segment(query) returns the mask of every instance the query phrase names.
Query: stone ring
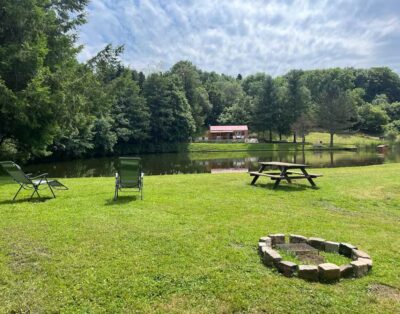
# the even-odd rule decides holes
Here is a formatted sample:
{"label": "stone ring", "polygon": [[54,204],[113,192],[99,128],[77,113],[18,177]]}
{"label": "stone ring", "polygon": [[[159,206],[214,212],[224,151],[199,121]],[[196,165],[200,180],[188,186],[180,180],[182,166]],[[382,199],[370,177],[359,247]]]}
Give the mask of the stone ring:
{"label": "stone ring", "polygon": [[[276,267],[278,271],[287,277],[291,277],[296,276],[303,279],[311,281],[332,282],[337,281],[341,278],[347,278],[354,277],[359,278],[367,274],[372,268],[372,259],[367,253],[348,243],[342,243],[329,241],[319,238],[310,237],[310,239],[300,235],[289,234],[289,243],[285,243],[285,234],[270,234],[259,239],[258,247],[263,263],[269,267]],[[319,251],[323,251],[331,253],[336,253],[352,259],[350,263],[338,266],[332,263],[319,262],[323,257],[319,256]],[[316,260],[319,265],[298,265],[290,261],[284,261],[276,249],[281,249],[293,254],[297,257],[305,257],[305,260]]]}

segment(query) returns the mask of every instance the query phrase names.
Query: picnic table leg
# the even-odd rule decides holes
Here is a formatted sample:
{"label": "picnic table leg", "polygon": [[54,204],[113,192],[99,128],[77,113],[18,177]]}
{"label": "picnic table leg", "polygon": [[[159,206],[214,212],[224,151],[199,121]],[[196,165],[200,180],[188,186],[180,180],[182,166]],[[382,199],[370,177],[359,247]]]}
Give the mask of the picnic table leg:
{"label": "picnic table leg", "polygon": [[305,169],[306,168],[301,168],[301,170],[309,182],[313,187],[316,187],[316,184],[315,183]]}
{"label": "picnic table leg", "polygon": [[273,189],[275,189],[279,186],[281,179],[276,179],[276,180],[274,184]]}
{"label": "picnic table leg", "polygon": [[[290,179],[288,179],[286,173],[287,169],[284,167],[278,166],[278,167],[281,172],[280,171],[280,176],[284,176],[286,180],[288,180],[289,184],[290,182],[291,184]],[[273,189],[276,189],[279,185],[281,181],[281,179],[276,179],[274,184]]]}
{"label": "picnic table leg", "polygon": [[[254,185],[258,179],[260,177],[258,176],[254,176],[253,181],[252,179],[251,185]],[[266,167],[265,165],[261,165],[260,169],[257,171],[261,173],[265,168]]]}
{"label": "picnic table leg", "polygon": [[289,170],[285,167],[279,167],[280,171],[281,169],[281,173],[280,175],[285,177],[285,178],[290,185],[292,182],[288,176],[287,175],[287,170]]}

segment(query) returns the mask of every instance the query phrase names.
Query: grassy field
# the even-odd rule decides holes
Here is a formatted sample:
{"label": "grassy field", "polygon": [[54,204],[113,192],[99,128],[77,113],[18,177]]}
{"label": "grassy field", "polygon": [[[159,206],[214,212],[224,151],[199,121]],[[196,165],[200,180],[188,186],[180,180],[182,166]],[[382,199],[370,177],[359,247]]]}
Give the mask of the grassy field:
{"label": "grassy field", "polygon": [[[301,150],[303,146],[299,143],[295,144],[290,142],[292,138],[288,138],[288,143],[259,143],[255,144],[243,143],[191,143],[186,149],[191,152],[223,151],[243,151],[266,150]],[[335,135],[334,140],[334,149],[340,149],[365,146],[376,145],[383,143],[377,138],[359,134],[354,135]],[[305,146],[306,151],[315,149],[314,144],[322,142],[323,147],[319,147],[319,149],[331,149],[329,146],[329,133],[312,132],[306,138],[307,143]]]}
{"label": "grassy field", "polygon": [[[87,178],[62,180],[71,190],[57,192],[58,198],[39,202],[26,202],[27,192],[15,203],[10,201],[17,187],[9,184],[0,186],[0,313],[19,312],[45,313],[50,312],[194,312],[341,313],[400,313],[400,198],[399,163],[359,168],[318,169],[325,176],[317,180],[318,189],[311,189],[305,184],[282,185],[278,190],[272,190],[270,181],[262,178],[257,186],[249,186],[250,178],[245,174],[153,176],[145,178],[145,201],[140,201],[127,192],[118,202],[113,202],[113,178]],[[369,253],[374,261],[374,268],[369,275],[360,279],[347,279],[335,284],[309,283],[296,278],[288,279],[261,264],[257,251],[257,240],[261,236],[276,232],[293,233],[353,243]]]}

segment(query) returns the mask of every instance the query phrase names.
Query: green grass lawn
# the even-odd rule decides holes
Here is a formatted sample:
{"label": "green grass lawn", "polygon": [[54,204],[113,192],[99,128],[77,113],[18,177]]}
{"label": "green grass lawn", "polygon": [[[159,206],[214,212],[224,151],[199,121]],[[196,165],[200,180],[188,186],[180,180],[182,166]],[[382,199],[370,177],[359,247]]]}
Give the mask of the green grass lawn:
{"label": "green grass lawn", "polygon": [[[268,150],[302,150],[302,144],[300,143],[295,144],[291,142],[292,138],[288,138],[288,143],[259,143],[255,144],[245,143],[190,143],[186,149],[191,152],[223,151],[245,151]],[[374,145],[378,145],[382,143],[378,138],[368,136],[361,134],[356,134],[354,135],[335,135],[334,140],[334,149],[340,149]],[[322,142],[323,146],[318,149],[331,149],[329,146],[329,133],[313,132],[306,137],[307,142],[304,148],[307,150],[314,150],[314,144]]]}
{"label": "green grass lawn", "polygon": [[[57,192],[58,197],[41,202],[30,202],[23,199],[28,193],[23,194],[21,201],[10,202],[18,186],[10,184],[0,185],[0,313],[19,312],[45,313],[52,312],[205,312],[328,313],[400,313],[399,297],[369,291],[372,284],[385,284],[400,290],[400,181],[398,177],[400,163],[358,168],[317,169],[325,176],[316,180],[320,189],[311,189],[303,182],[291,186],[284,184],[277,190],[272,190],[270,181],[262,177],[257,186],[249,186],[250,178],[247,174],[153,176],[145,178],[145,201],[136,200],[129,192],[117,202],[112,201],[114,182],[113,178],[62,179],[71,190]],[[347,279],[335,284],[309,283],[297,278],[288,279],[261,264],[257,251],[258,238],[269,233],[292,233],[354,243],[373,257],[374,267],[370,274],[360,279]]]}

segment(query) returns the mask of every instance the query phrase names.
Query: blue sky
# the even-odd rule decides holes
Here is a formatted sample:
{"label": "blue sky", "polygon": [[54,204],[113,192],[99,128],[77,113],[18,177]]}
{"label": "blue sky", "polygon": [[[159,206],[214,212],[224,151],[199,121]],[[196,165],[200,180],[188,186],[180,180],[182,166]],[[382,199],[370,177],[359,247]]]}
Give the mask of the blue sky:
{"label": "blue sky", "polygon": [[88,23],[81,28],[79,43],[85,46],[79,57],[83,61],[93,56],[108,43],[115,45],[125,45],[123,62],[133,68],[147,72],[169,69],[176,61],[189,60],[203,70],[235,75],[239,73],[246,75],[257,72],[265,72],[275,76],[294,68],[306,69],[350,66],[356,67],[388,66],[400,73],[400,0],[196,0],[91,0],[88,9]]}

